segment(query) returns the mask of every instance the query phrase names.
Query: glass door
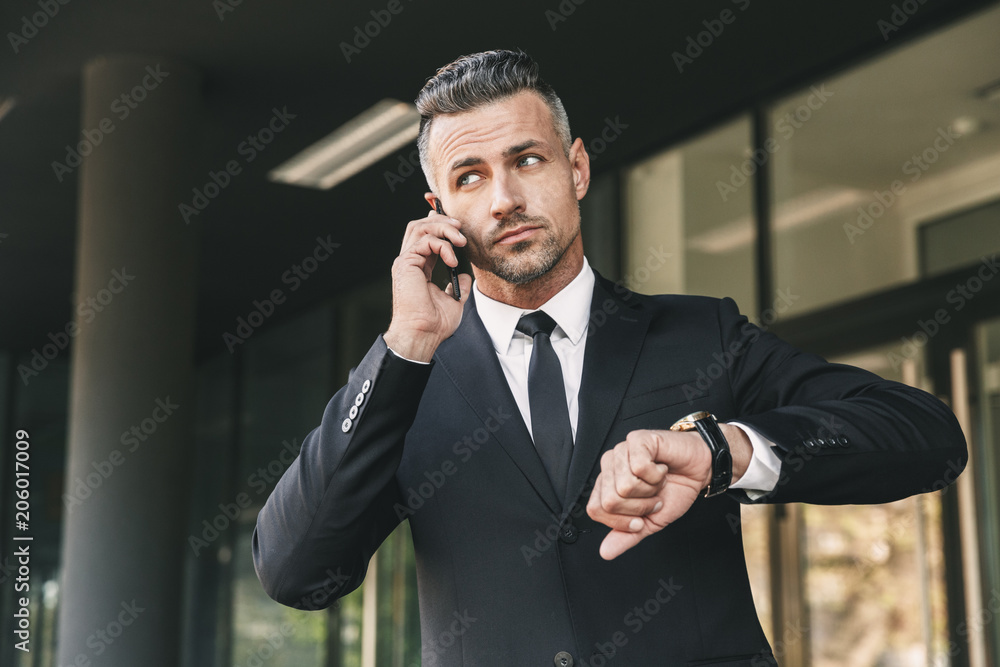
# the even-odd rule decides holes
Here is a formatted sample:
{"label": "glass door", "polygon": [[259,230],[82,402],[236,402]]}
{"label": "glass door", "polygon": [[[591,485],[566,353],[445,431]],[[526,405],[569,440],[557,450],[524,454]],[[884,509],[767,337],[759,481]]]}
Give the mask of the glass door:
{"label": "glass door", "polygon": [[955,627],[953,650],[967,653],[967,664],[973,667],[996,665],[1000,659],[1000,520],[1000,429],[1000,317],[973,323],[966,338],[967,346],[954,349],[949,356],[954,409],[966,433],[970,452],[968,469],[958,482],[959,524],[962,552],[962,580],[965,603],[964,614]]}
{"label": "glass door", "polygon": [[778,514],[771,556],[780,555],[781,568],[772,569],[772,603],[782,607],[770,634],[775,653],[782,667],[884,667],[989,667],[1000,663],[1000,366],[1000,320],[992,307],[986,315],[955,321],[948,333],[914,347],[912,337],[836,356],[830,360],[865,368],[883,377],[933,392],[951,406],[964,430],[969,447],[969,463],[955,484],[893,503],[864,506],[791,505]]}
{"label": "glass door", "polygon": [[[897,665],[911,667],[948,665],[948,624],[946,595],[944,533],[942,523],[942,495],[950,491],[940,490],[887,504],[856,506],[829,506],[803,505],[800,512],[804,607],[809,641],[806,664],[821,667]],[[898,344],[884,345],[830,360],[867,369],[883,377],[928,390],[932,389],[922,354],[902,358]]]}

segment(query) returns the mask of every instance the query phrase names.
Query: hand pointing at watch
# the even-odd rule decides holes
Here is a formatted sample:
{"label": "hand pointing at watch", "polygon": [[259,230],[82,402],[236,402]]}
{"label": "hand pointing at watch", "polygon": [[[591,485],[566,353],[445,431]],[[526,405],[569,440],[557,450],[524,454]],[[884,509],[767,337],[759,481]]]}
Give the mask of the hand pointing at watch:
{"label": "hand pointing at watch", "polygon": [[[712,479],[712,453],[698,431],[637,430],[629,433],[624,441],[605,453],[601,459],[601,468],[587,506],[588,516],[612,529],[601,544],[600,553],[604,559],[611,560],[681,517],[710,484]],[[738,427],[727,424],[719,424],[732,455],[732,481],[736,482],[745,472],[751,459],[753,448],[747,435]]]}

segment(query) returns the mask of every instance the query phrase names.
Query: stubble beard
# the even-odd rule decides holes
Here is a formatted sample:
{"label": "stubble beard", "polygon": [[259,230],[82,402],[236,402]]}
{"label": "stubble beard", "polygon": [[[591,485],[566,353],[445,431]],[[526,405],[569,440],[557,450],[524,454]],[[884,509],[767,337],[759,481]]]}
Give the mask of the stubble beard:
{"label": "stubble beard", "polygon": [[557,265],[579,234],[579,228],[563,245],[552,231],[549,222],[544,218],[527,216],[518,213],[501,221],[488,243],[491,248],[495,243],[494,239],[508,229],[525,224],[535,224],[540,225],[539,233],[545,236],[540,240],[531,239],[511,244],[504,255],[486,252],[481,247],[475,248],[475,256],[470,258],[473,264],[506,282],[515,285],[525,285],[545,275]]}

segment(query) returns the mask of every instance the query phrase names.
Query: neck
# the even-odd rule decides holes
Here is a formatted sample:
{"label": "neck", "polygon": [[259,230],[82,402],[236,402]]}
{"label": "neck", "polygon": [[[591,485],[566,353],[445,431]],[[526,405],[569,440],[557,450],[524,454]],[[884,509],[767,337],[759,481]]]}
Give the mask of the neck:
{"label": "neck", "polygon": [[522,284],[512,284],[501,279],[494,274],[479,269],[473,265],[473,271],[478,287],[483,294],[497,301],[519,308],[533,310],[545,303],[569,284],[581,272],[584,257],[581,239],[578,236],[553,268],[543,275],[528,283]]}

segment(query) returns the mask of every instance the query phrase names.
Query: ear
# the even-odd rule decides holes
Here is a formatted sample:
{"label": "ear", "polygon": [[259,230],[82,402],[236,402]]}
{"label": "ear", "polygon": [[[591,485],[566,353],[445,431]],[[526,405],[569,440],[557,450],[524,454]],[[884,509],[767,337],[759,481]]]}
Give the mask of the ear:
{"label": "ear", "polygon": [[427,201],[430,206],[432,210],[436,209],[436,202],[438,198],[437,195],[432,192],[426,192],[424,196],[425,200]]}
{"label": "ear", "polygon": [[578,200],[582,199],[588,191],[591,177],[589,156],[583,143],[582,139],[578,137],[571,146],[568,158],[573,175],[575,192]]}

